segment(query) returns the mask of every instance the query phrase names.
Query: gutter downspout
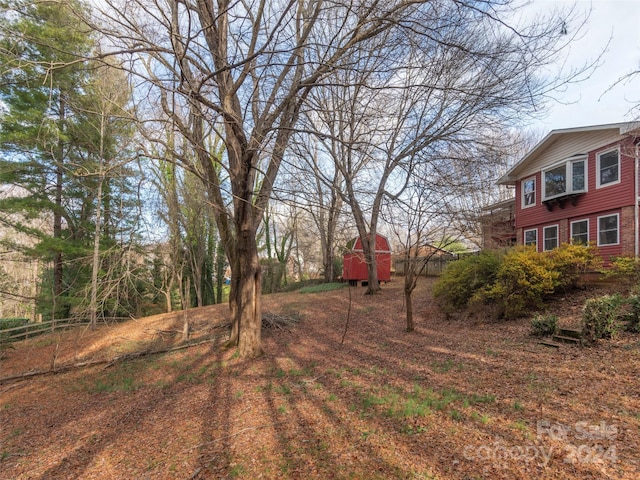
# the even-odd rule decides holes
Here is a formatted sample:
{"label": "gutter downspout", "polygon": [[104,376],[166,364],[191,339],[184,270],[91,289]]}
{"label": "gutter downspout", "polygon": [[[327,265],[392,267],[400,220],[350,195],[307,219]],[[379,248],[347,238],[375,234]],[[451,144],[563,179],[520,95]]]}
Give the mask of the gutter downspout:
{"label": "gutter downspout", "polygon": [[639,213],[639,202],[640,198],[639,193],[639,171],[640,149],[640,144],[636,143],[635,147],[635,189],[634,196],[635,200],[634,205],[634,244],[635,250],[634,252],[636,261],[638,259],[640,252],[639,237],[640,231],[639,220],[640,222]]}

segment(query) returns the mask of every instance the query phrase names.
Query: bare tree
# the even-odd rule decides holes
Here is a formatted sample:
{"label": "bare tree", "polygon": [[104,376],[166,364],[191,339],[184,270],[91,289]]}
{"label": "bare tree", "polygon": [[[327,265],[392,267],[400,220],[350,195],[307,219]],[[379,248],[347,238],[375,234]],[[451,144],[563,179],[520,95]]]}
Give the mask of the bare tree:
{"label": "bare tree", "polygon": [[444,252],[460,238],[450,224],[449,205],[455,194],[448,185],[435,186],[420,174],[416,174],[401,196],[390,202],[386,202],[381,213],[392,232],[399,247],[403,265],[403,290],[406,315],[406,332],[414,332],[413,302],[412,295],[421,276],[426,273],[431,258]]}
{"label": "bare tree", "polygon": [[[559,51],[559,22],[555,18],[518,31],[504,22],[510,7],[506,1],[417,1],[397,0],[354,2],[328,2],[315,0],[239,2],[178,1],[107,0],[96,5],[101,29],[109,36],[113,53],[130,55],[132,72],[146,82],[176,129],[189,140],[201,166],[206,193],[215,210],[217,225],[233,270],[230,303],[234,321],[231,340],[243,358],[261,354],[260,271],[256,233],[301,112],[313,90],[334,80],[329,77],[339,70],[368,68],[370,87],[360,92],[375,96],[380,117],[376,125],[361,130],[362,134],[376,133],[358,144],[360,160],[376,160],[384,182],[378,182],[382,191],[401,165],[407,165],[424,146],[442,137],[488,123],[493,127],[504,108],[526,110],[553,86],[550,82],[536,83],[535,69],[550,62]],[[206,148],[207,135],[215,134],[224,140],[223,180],[213,164],[218,161]],[[360,236],[374,238],[379,196],[374,194],[369,223],[359,222]],[[398,107],[415,123],[401,122],[387,110]],[[342,172],[351,182],[350,198],[356,195],[355,169]],[[378,99],[388,95],[396,100],[381,104]]]}
{"label": "bare tree", "polygon": [[[173,0],[163,3],[110,0],[97,6],[102,30],[110,36],[114,52],[131,54],[131,71],[153,85],[165,110],[176,127],[190,141],[204,172],[205,187],[209,200],[216,209],[216,220],[233,270],[230,302],[234,319],[231,343],[238,345],[240,356],[251,357],[261,354],[260,272],[256,233],[301,109],[310,91],[326,77],[342,58],[348,58],[355,47],[365,40],[401,24],[401,20],[414,14],[418,4],[404,1],[368,2],[361,4],[340,4],[319,1],[260,2],[252,3],[221,1],[214,4],[203,0],[184,2]],[[224,167],[227,181],[224,185],[212,165],[213,160],[205,147],[207,131],[212,128],[225,141]],[[188,119],[176,114],[176,103],[180,103],[189,113]],[[233,199],[229,205],[224,199],[229,196]]]}
{"label": "bare tree", "polygon": [[[574,72],[568,77],[540,77],[536,72],[555,59],[566,32],[558,23],[539,22],[529,27],[511,26],[503,22],[499,5],[489,1],[479,4],[431,2],[420,7],[422,24],[410,35],[401,35],[402,29],[390,30],[360,46],[360,50],[334,73],[330,82],[320,91],[312,92],[318,137],[344,178],[345,190],[341,193],[351,209],[362,243],[369,276],[367,294],[379,290],[375,260],[374,243],[381,209],[386,199],[398,198],[409,183],[414,169],[421,164],[430,164],[431,171],[426,181],[435,185],[446,180],[448,174],[458,179],[461,166],[451,151],[476,150],[490,138],[534,113],[549,92],[582,72]],[[487,167],[488,158],[475,158],[478,169]]]}
{"label": "bare tree", "polygon": [[[335,270],[339,242],[345,243],[351,239],[351,230],[341,223],[344,219],[344,201],[340,193],[345,190],[341,171],[334,167],[334,163],[319,146],[316,138],[304,127],[309,123],[311,131],[315,131],[313,120],[305,115],[301,120],[301,125],[292,143],[290,154],[287,157],[287,180],[279,188],[279,199],[284,194],[284,200],[297,205],[306,212],[313,221],[322,257],[322,274],[325,282],[333,282],[342,273]],[[296,246],[300,248],[300,243],[296,241]],[[346,231],[348,238],[343,235]],[[334,142],[333,147],[338,146]]]}

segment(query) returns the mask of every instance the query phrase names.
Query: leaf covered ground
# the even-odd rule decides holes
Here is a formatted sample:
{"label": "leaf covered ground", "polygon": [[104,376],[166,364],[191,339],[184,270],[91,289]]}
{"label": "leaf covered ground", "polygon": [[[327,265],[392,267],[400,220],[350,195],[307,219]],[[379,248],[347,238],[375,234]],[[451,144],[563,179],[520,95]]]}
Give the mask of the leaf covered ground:
{"label": "leaf covered ground", "polygon": [[[430,279],[422,282],[415,293],[416,332],[405,333],[401,279],[394,279],[376,296],[363,296],[363,289],[342,289],[328,292],[275,294],[264,297],[263,311],[302,319],[287,329],[264,329],[264,357],[246,362],[220,347],[220,327],[227,319],[226,305],[189,310],[194,342],[218,339],[185,349],[127,359],[125,355],[179,346],[182,313],[151,317],[114,325],[102,325],[95,331],[76,329],[19,342],[1,359],[0,378],[55,368],[59,372],[0,382],[0,479],[181,479],[254,478],[381,479],[394,478],[473,479],[636,479],[640,477],[640,337],[627,335],[589,347],[547,348],[530,335],[529,318],[499,324],[483,318],[483,311],[446,319],[432,303]],[[599,292],[590,289],[556,300],[550,307],[566,325],[577,321],[583,299]],[[104,360],[93,366],[64,370],[67,366]],[[341,344],[350,300],[349,328]]]}

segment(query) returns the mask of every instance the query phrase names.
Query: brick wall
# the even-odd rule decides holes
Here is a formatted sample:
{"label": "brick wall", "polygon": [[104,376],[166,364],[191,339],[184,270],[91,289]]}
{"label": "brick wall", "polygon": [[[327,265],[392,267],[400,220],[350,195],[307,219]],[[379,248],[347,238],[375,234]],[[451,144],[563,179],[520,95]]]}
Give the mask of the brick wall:
{"label": "brick wall", "polygon": [[635,244],[634,240],[635,234],[635,224],[634,220],[635,210],[633,206],[627,206],[622,208],[621,207],[620,220],[620,233],[621,251],[622,255],[634,255],[635,249]]}

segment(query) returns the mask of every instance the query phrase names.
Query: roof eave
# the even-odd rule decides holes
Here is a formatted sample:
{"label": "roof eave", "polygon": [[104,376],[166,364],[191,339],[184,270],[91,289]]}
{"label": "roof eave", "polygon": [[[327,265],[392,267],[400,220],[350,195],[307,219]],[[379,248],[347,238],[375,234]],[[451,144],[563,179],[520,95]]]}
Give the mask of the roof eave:
{"label": "roof eave", "polygon": [[528,160],[536,155],[539,150],[547,146],[547,143],[551,141],[553,137],[565,134],[611,129],[618,129],[621,135],[640,134],[640,122],[623,122],[621,123],[605,124],[552,130],[519,161],[500,178],[497,183],[499,185],[514,185],[519,177],[516,173],[522,166],[527,164]]}

